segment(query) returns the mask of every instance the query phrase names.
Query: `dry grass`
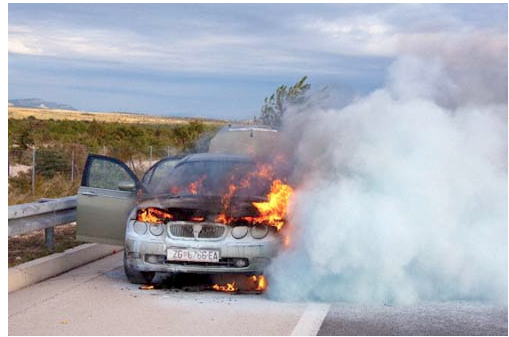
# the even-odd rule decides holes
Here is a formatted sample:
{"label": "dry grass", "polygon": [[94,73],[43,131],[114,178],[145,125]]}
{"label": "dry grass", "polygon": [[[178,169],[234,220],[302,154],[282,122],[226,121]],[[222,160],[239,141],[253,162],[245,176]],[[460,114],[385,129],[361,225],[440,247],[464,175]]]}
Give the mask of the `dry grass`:
{"label": "dry grass", "polygon": [[[25,234],[14,236],[8,238],[8,262],[9,268],[31,260],[52,254],[47,250],[44,244],[45,240],[44,235],[44,230],[40,230]],[[55,252],[61,252],[65,250],[81,244],[81,242],[76,241],[76,224],[69,224],[55,227]]]}
{"label": "dry grass", "polygon": [[[12,107],[8,106],[8,118],[23,119],[32,116],[38,119],[45,120],[49,119],[58,120],[69,120],[92,121],[116,123],[143,124],[178,124],[187,123],[193,119],[187,118],[163,117],[138,114],[109,112],[107,113],[101,112],[89,112],[66,110],[31,108]],[[220,125],[225,124],[227,121],[199,118],[202,122],[211,124]]]}
{"label": "dry grass", "polygon": [[33,202],[37,202],[42,198],[58,198],[77,194],[81,179],[76,179],[72,184],[68,176],[57,174],[50,178],[44,178],[38,175],[36,181],[34,195],[32,195],[30,173],[21,173],[17,176],[9,178],[8,201],[8,205],[13,205]]}

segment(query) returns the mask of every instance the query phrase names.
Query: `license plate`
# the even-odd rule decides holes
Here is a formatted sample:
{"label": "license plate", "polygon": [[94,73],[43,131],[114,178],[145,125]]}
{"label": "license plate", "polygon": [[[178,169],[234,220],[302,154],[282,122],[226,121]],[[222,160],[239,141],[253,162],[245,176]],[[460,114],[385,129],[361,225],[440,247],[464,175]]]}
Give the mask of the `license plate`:
{"label": "license plate", "polygon": [[195,249],[186,249],[170,248],[167,252],[167,261],[177,261],[200,262],[219,262],[220,257],[219,255],[219,251],[215,250]]}

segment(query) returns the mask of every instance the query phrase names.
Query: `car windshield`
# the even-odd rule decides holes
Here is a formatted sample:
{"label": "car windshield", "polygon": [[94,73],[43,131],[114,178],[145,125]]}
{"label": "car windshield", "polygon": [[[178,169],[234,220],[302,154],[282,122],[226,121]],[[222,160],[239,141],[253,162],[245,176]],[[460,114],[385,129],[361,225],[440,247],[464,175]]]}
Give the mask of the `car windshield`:
{"label": "car windshield", "polygon": [[200,196],[223,196],[232,191],[230,186],[235,185],[235,192],[231,195],[239,197],[262,197],[268,193],[270,186],[270,181],[257,177],[255,173],[256,164],[252,162],[238,161],[224,161],[204,160],[202,161],[192,161],[184,162],[172,169],[166,169],[163,167],[155,172],[159,178],[151,181],[147,188],[151,195],[167,195],[167,194],[179,196],[193,195]]}

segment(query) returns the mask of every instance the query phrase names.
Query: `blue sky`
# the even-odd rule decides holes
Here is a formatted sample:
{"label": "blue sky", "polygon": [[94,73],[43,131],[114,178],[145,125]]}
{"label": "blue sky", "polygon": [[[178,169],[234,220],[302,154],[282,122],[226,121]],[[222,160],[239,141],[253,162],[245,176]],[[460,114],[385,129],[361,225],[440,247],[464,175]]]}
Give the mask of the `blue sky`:
{"label": "blue sky", "polygon": [[328,86],[337,93],[338,104],[343,104],[354,97],[366,94],[383,85],[387,68],[397,56],[403,53],[408,42],[416,43],[436,37],[443,39],[465,36],[477,32],[500,36],[507,40],[507,4],[483,5],[408,4],[386,5],[362,4],[358,5],[338,4],[317,5],[295,4],[224,4],[220,5],[206,4],[9,4],[9,99],[34,97],[70,104],[79,109],[93,111],[125,111],[162,115],[195,116],[234,119],[250,118],[258,114],[264,97],[269,95],[281,84],[293,84],[305,74],[314,88]]}

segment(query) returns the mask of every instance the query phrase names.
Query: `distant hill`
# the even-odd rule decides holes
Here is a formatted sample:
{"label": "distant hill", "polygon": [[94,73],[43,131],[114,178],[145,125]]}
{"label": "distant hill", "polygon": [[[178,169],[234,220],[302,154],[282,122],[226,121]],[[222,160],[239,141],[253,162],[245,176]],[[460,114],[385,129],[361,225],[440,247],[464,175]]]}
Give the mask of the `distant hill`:
{"label": "distant hill", "polygon": [[71,110],[78,110],[73,107],[69,105],[60,103],[46,101],[38,98],[30,98],[26,99],[18,99],[8,100],[9,106],[21,107],[32,108],[50,109]]}

